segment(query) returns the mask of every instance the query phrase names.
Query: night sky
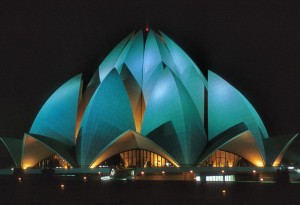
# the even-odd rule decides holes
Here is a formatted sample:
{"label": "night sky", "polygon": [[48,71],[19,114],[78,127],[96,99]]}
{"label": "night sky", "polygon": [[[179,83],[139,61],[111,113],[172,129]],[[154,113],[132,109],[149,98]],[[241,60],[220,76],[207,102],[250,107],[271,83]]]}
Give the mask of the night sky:
{"label": "night sky", "polygon": [[134,30],[142,29],[148,21],[151,28],[161,30],[182,47],[202,70],[210,69],[218,74],[241,92],[254,106],[264,122],[268,131],[271,136],[299,132],[300,102],[300,1],[256,1],[206,0],[184,1],[180,4],[176,1],[163,2],[159,1],[97,1],[72,1],[1,1],[0,6],[0,84],[1,104],[0,121],[0,137],[8,137],[21,138],[24,132],[28,132],[35,117],[41,107],[52,93],[67,80],[82,72],[85,80],[88,81],[100,63],[115,45]]}

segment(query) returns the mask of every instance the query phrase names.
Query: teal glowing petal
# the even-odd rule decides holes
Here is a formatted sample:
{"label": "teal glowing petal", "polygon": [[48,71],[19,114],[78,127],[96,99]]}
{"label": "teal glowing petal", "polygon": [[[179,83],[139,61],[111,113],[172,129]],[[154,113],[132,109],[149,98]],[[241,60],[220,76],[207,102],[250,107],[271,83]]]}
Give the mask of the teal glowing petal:
{"label": "teal glowing petal", "polygon": [[[184,87],[168,67],[164,68],[161,64],[155,71],[149,80],[148,85],[150,87],[148,95],[149,97],[143,121],[141,134],[148,137],[164,149],[181,165],[190,165],[194,164],[206,145],[206,139],[207,139],[200,116],[197,114],[197,110],[192,100]],[[167,130],[165,128],[166,126],[175,128]],[[156,131],[162,126],[164,126],[159,130],[163,132]]]}
{"label": "teal glowing petal", "polygon": [[193,101],[200,115],[202,122],[204,122],[204,104],[205,88],[206,90],[205,86],[197,73],[195,69],[191,68],[190,69],[186,69],[182,74],[180,79],[181,79],[182,84],[184,85]]}
{"label": "teal glowing petal", "polygon": [[144,56],[144,43],[143,32],[141,31],[139,31],[134,37],[130,50],[128,53],[124,62],[138,83],[139,87],[142,87],[142,75]]}
{"label": "teal glowing petal", "polygon": [[130,40],[128,40],[127,44],[125,46],[117,59],[117,60],[113,67],[114,68],[119,72],[117,73],[120,73],[124,62],[127,56],[135,37],[136,36],[132,36]]}
{"label": "teal glowing petal", "polygon": [[203,74],[202,74],[200,70],[196,65],[184,51],[175,43],[166,35],[162,32],[160,31],[161,34],[170,52],[177,67],[180,74],[185,73],[183,72],[187,69],[191,69],[191,67],[193,67],[205,86],[206,88],[207,86],[207,81]]}
{"label": "teal glowing petal", "polygon": [[156,42],[154,31],[150,30],[147,37],[145,45],[144,57],[143,72],[143,82],[146,83],[156,68],[162,61],[160,54],[159,48]]}
{"label": "teal glowing petal", "polygon": [[129,129],[134,130],[135,126],[129,99],[121,78],[114,68],[107,76],[97,89],[94,94],[84,114],[81,124],[77,140],[76,153],[79,165],[87,167],[93,161],[100,151],[104,148],[113,140],[123,132]]}
{"label": "teal glowing petal", "polygon": [[263,138],[268,138],[268,136],[265,127],[262,122],[257,113],[247,100],[246,102],[241,93],[220,77],[213,72],[209,71],[208,76],[208,125],[209,140],[213,139],[217,135],[238,123],[244,122],[253,135],[256,139],[264,159],[265,159],[265,155],[263,143]]}
{"label": "teal glowing petal", "polygon": [[135,130],[139,132],[140,131],[143,114],[145,107],[141,88],[138,84],[138,83],[126,65],[123,65],[123,66],[122,70],[120,74],[123,80],[123,83],[127,92],[130,102],[135,122],[136,128]]}
{"label": "teal glowing petal", "polygon": [[[163,62],[169,62],[170,68],[176,75],[181,81],[184,86],[187,90],[197,108],[199,114],[200,114],[202,122],[204,122],[204,100],[205,86],[207,85],[207,81],[202,74],[199,69],[182,49],[178,46],[170,39],[166,35],[161,32],[163,37],[163,40],[167,46],[165,50],[160,43],[161,52],[167,57],[162,58],[166,61]],[[166,49],[168,49],[168,55]]]}
{"label": "teal glowing petal", "polygon": [[267,131],[265,127],[263,122],[258,114],[254,108],[246,98],[240,93],[239,94],[247,106],[253,117],[256,123],[260,130],[260,134],[261,134],[263,138],[268,138],[269,136]]}
{"label": "teal glowing petal", "polygon": [[166,46],[163,38],[157,34],[155,34],[156,43],[157,43],[160,53],[162,61],[163,62],[165,67],[167,67],[166,66],[170,68],[174,74],[178,77],[180,76],[178,71],[171,54]]}
{"label": "teal glowing petal", "polygon": [[75,130],[77,114],[81,83],[81,73],[68,81],[55,91],[42,107],[34,121],[30,130],[30,134],[34,134],[49,137],[66,144],[66,145],[73,146],[75,137]]}
{"label": "teal glowing petal", "polygon": [[100,81],[101,83],[114,67],[119,57],[125,46],[130,39],[132,37],[133,33],[129,35],[118,44],[108,55],[99,66],[99,75]]}

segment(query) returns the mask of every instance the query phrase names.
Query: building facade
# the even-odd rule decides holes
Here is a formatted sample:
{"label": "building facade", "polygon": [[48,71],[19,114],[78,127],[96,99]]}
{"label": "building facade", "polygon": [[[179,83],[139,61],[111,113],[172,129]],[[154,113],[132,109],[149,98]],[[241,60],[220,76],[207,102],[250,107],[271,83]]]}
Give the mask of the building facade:
{"label": "building facade", "polygon": [[175,43],[161,31],[147,30],[140,30],[129,35],[116,46],[103,61],[87,85],[83,88],[83,81],[81,73],[72,78],[55,91],[44,104],[35,119],[30,130],[25,133],[23,139],[0,138],[10,153],[17,167],[26,168],[53,166],[94,168],[112,164],[123,167],[165,167],[170,166],[179,167],[210,166],[214,167],[251,166],[263,167],[268,166],[278,166],[286,150],[298,134],[276,137],[270,137],[259,115],[247,99],[236,89],[218,75],[209,70],[207,76],[204,75],[190,57]]}

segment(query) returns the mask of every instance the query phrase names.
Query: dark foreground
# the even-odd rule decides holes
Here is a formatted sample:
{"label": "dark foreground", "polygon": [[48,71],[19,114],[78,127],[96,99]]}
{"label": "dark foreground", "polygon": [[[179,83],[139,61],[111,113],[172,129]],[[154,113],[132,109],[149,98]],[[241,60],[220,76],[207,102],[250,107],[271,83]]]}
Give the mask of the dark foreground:
{"label": "dark foreground", "polygon": [[87,178],[86,182],[82,177],[74,178],[76,177],[39,177],[25,176],[20,182],[17,177],[9,176],[0,176],[0,204],[80,204],[149,204],[230,204],[300,204],[300,184],[288,184],[260,183],[256,182],[248,183],[207,183],[191,181],[103,181]]}

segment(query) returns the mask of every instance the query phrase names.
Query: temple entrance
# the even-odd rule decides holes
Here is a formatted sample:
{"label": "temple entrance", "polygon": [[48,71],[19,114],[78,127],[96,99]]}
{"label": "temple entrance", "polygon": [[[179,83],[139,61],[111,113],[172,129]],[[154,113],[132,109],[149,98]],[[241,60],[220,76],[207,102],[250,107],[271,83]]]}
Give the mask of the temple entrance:
{"label": "temple entrance", "polygon": [[221,150],[217,150],[212,154],[198,166],[205,167],[203,166],[218,167],[236,167],[245,166],[249,167],[250,166],[254,166],[252,163],[245,159],[239,156],[232,153]]}
{"label": "temple entrance", "polygon": [[58,155],[56,154],[47,157],[36,164],[33,168],[47,169],[56,168],[63,168],[68,169],[66,168],[71,168],[71,165]]}
{"label": "temple entrance", "polygon": [[152,167],[170,167],[174,166],[174,165],[163,157],[157,154],[147,150],[137,149],[132,149],[134,150],[130,150],[117,154],[101,163],[98,167],[108,167],[129,168],[133,168],[137,167],[141,168]]}

